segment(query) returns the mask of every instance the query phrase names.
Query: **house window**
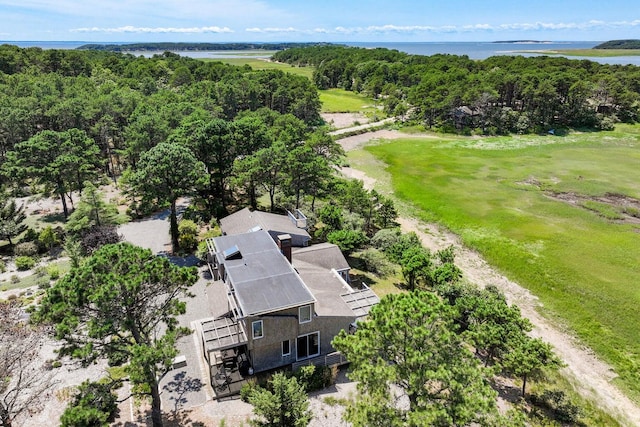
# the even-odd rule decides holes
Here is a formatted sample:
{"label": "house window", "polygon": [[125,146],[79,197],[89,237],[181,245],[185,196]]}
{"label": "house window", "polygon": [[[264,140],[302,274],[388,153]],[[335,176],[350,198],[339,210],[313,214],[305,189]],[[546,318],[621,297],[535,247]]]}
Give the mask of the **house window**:
{"label": "house window", "polygon": [[320,347],[319,332],[316,332],[309,334],[297,337],[297,360],[304,359],[314,357],[320,355]]}
{"label": "house window", "polygon": [[263,320],[258,320],[260,321],[256,321],[252,322],[252,329],[253,339],[256,339],[261,338],[264,336],[263,332]]}
{"label": "house window", "polygon": [[290,344],[290,340],[286,340],[282,342],[282,356],[289,356],[291,353]]}
{"label": "house window", "polygon": [[312,312],[311,305],[305,305],[307,306],[299,307],[299,322],[300,324],[310,322],[312,317]]}

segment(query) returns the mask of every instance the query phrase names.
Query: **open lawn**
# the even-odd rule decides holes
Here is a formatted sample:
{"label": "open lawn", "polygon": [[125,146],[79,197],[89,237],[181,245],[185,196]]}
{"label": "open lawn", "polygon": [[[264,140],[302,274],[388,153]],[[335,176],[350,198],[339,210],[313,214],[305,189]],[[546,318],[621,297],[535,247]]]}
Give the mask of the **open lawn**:
{"label": "open lawn", "polygon": [[355,112],[366,114],[376,111],[373,100],[359,94],[341,89],[330,89],[319,91],[320,100],[322,103],[322,111],[329,113],[357,113]]}
{"label": "open lawn", "polygon": [[616,369],[621,384],[636,401],[640,400],[640,310],[640,172],[640,127],[620,126],[616,131],[595,133],[571,133],[566,136],[523,136],[484,138],[445,137],[439,138],[406,138],[367,147],[369,151],[385,163],[392,178],[396,196],[417,206],[423,219],[440,222],[461,237],[465,244],[477,250],[491,263],[512,279],[529,289],[540,298],[548,314],[567,326]]}

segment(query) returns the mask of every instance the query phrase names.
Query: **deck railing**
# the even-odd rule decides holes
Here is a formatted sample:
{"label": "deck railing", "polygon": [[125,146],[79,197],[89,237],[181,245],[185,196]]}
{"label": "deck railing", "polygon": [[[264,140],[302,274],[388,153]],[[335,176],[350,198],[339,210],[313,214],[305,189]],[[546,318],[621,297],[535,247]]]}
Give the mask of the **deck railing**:
{"label": "deck railing", "polygon": [[348,361],[341,352],[334,352],[326,355],[308,359],[296,362],[292,364],[292,370],[295,371],[299,369],[304,366],[314,365],[315,366],[340,366],[348,363]]}

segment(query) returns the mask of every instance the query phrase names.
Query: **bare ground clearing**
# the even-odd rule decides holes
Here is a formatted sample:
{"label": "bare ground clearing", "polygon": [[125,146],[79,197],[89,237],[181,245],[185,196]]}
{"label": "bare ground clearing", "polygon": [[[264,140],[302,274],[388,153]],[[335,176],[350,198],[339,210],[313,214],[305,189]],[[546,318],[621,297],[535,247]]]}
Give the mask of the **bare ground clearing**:
{"label": "bare ground clearing", "polygon": [[340,129],[354,126],[368,123],[369,119],[363,114],[359,113],[322,113],[321,116],[326,123],[330,125],[336,129]]}
{"label": "bare ground clearing", "polygon": [[[623,425],[640,426],[640,408],[610,382],[617,376],[609,365],[598,359],[592,351],[561,327],[541,315],[537,310],[542,306],[537,297],[490,266],[478,253],[465,247],[456,235],[440,228],[436,225],[424,223],[412,218],[401,217],[397,220],[404,232],[414,231],[420,238],[424,246],[432,250],[442,249],[450,245],[454,245],[456,256],[456,263],[462,270],[466,278],[479,286],[495,285],[503,292],[510,303],[518,305],[524,317],[528,318],[533,325],[532,335],[539,337],[553,345],[556,352],[567,365],[562,371],[570,380],[578,392],[592,400],[604,410],[616,417]],[[345,151],[356,149],[374,139],[390,139],[405,138],[409,136],[396,131],[377,131],[338,140]],[[352,168],[343,168],[342,172],[347,176],[363,180],[365,188],[373,188],[377,182],[363,172]]]}

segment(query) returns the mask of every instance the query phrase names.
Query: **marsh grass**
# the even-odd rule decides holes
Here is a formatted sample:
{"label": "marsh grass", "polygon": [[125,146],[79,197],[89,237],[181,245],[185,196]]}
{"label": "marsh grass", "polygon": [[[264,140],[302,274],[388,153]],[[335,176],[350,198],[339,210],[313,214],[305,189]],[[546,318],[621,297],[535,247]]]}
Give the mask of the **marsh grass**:
{"label": "marsh grass", "polygon": [[640,396],[640,334],[637,327],[640,322],[639,255],[640,229],[637,225],[617,223],[603,217],[604,207],[599,205],[597,213],[578,204],[565,203],[548,196],[548,191],[573,193],[585,196],[600,196],[608,192],[640,198],[640,189],[637,185],[640,160],[640,127],[622,126],[611,132],[569,134],[564,137],[538,136],[484,138],[402,139],[370,145],[366,150],[378,159],[350,152],[349,158],[352,164],[379,175],[379,161],[388,165],[385,172],[391,175],[395,195],[404,202],[399,205],[401,211],[412,211],[421,219],[438,222],[459,235],[465,244],[479,251],[491,264],[538,296],[545,307],[545,313],[557,318],[615,368],[619,376],[617,380],[637,402]]}
{"label": "marsh grass", "polygon": [[600,216],[607,219],[612,220],[620,220],[624,218],[624,215],[621,214],[619,210],[615,208],[608,204],[591,200],[585,200],[580,203],[581,206],[596,213]]}

